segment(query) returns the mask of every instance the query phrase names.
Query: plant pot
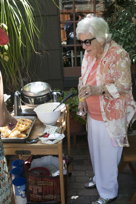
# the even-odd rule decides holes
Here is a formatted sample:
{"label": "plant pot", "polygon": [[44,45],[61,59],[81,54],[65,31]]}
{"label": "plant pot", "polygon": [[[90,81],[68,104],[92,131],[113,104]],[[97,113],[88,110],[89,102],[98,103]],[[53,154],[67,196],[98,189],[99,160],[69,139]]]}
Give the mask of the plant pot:
{"label": "plant pot", "polygon": [[77,143],[77,137],[80,136],[87,134],[86,133],[86,125],[85,124],[81,124],[81,122],[80,122],[70,115],[70,133],[73,138],[73,144],[76,145]]}
{"label": "plant pot", "polygon": [[76,120],[73,116],[70,115],[70,131],[71,135],[81,135],[85,134],[86,130],[85,125],[80,123],[80,122]]}

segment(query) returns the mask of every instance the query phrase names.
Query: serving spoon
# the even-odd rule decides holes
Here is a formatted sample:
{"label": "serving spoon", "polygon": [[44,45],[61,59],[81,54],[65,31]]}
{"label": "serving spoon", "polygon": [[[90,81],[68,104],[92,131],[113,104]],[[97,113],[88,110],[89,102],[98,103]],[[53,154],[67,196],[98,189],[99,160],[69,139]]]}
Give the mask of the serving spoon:
{"label": "serving spoon", "polygon": [[67,100],[71,97],[76,96],[78,94],[76,93],[71,93],[69,94],[61,101],[59,105],[54,108],[53,111],[54,111]]}

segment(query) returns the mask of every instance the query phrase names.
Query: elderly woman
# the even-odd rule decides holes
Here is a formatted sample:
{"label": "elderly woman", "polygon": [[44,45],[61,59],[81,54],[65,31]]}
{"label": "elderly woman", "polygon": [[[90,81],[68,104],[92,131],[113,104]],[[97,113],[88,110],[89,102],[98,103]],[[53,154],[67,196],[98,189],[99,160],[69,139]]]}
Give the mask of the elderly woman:
{"label": "elderly woman", "polygon": [[132,86],[131,82],[130,61],[128,53],[119,45],[116,42],[112,41],[108,25],[103,18],[88,15],[78,23],[76,31],[77,37],[85,50],[84,56],[82,64],[81,75],[79,79],[79,111],[84,114],[87,113],[88,143],[94,173],[94,177],[90,179],[86,187],[96,187],[100,196],[98,200],[91,204],[106,204],[116,199],[118,195],[118,183],[117,179],[118,175],[118,166],[121,157],[123,146],[129,146],[127,135],[127,127],[135,112],[135,103],[133,99],[131,87]]}
{"label": "elderly woman", "polygon": [[[0,201],[1,199],[0,203],[7,204],[13,204],[14,202],[12,199],[12,188],[9,174],[8,173],[7,165],[6,160],[4,154],[4,152],[2,142],[0,138]],[[16,120],[11,116],[7,110],[4,102],[3,89],[3,82],[1,72],[0,70],[0,127],[3,126],[11,124],[14,126],[13,124],[16,124]],[[0,29],[0,44],[1,46],[7,44],[8,42],[8,37],[5,31],[1,28]]]}

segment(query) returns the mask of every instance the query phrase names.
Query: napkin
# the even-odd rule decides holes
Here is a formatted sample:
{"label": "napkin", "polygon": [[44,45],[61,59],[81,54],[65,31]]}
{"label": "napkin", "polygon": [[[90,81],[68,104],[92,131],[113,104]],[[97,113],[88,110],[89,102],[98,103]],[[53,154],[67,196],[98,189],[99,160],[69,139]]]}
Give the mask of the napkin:
{"label": "napkin", "polygon": [[60,128],[56,126],[46,125],[46,126],[43,132],[44,133],[55,134],[53,133],[59,132]]}
{"label": "napkin", "polygon": [[54,133],[55,134],[51,134],[47,137],[39,137],[39,138],[42,143],[49,144],[53,144],[57,143],[62,140],[65,136],[64,134]]}

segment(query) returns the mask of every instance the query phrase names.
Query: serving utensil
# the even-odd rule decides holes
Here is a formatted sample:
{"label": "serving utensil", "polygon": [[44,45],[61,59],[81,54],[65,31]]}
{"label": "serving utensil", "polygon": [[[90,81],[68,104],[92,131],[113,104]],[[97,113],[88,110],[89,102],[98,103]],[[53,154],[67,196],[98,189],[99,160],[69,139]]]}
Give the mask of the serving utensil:
{"label": "serving utensil", "polygon": [[71,93],[67,95],[60,103],[60,104],[53,109],[53,112],[59,107],[66,101],[71,97],[78,95],[74,93]]}

